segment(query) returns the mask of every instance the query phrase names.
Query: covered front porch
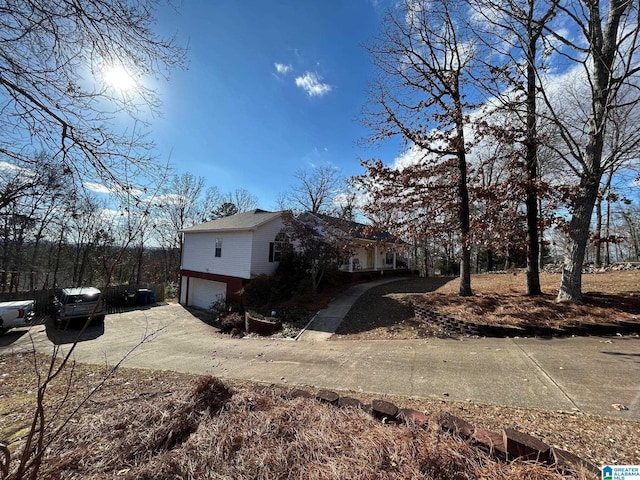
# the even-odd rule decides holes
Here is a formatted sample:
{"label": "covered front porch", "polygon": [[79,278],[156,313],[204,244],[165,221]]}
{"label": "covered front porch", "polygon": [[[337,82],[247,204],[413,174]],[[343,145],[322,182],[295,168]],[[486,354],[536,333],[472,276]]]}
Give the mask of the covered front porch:
{"label": "covered front porch", "polygon": [[393,270],[406,270],[411,268],[408,252],[393,245],[382,245],[374,242],[368,243],[359,243],[353,246],[352,254],[345,263],[340,266],[341,270],[347,272],[369,272]]}

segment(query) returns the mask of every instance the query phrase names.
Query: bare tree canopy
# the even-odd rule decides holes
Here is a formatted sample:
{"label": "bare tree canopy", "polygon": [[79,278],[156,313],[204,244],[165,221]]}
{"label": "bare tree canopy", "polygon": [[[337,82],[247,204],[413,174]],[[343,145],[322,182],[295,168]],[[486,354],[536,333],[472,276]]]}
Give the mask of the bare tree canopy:
{"label": "bare tree canopy", "polygon": [[338,193],[341,181],[338,175],[338,169],[332,165],[316,166],[309,170],[300,169],[295,174],[296,183],[291,186],[289,191],[283,194],[279,201],[279,207],[283,209],[291,209],[295,211],[308,211],[314,213],[324,213],[331,209],[334,198]]}
{"label": "bare tree canopy", "polygon": [[[640,24],[638,20],[638,3],[626,0],[594,1],[559,3],[559,10],[574,24],[572,29],[582,35],[574,39],[555,30],[550,32],[556,41],[558,53],[573,61],[582,69],[578,77],[584,86],[584,97],[588,99],[587,113],[580,123],[562,121],[556,104],[552,102],[551,95],[543,90],[549,113],[560,133],[564,148],[563,156],[576,174],[578,186],[568,227],[569,242],[558,300],[577,301],[582,300],[582,270],[593,211],[603,176],[612,161],[619,160],[622,149],[612,155],[606,155],[607,132],[613,128],[612,122],[621,109],[638,104],[638,50],[640,46]],[[636,134],[631,142],[634,149],[638,146],[638,138]],[[629,142],[624,142],[624,149],[629,148]],[[627,96],[629,90],[635,92]]]}
{"label": "bare tree canopy", "polygon": [[241,213],[249,211],[258,207],[258,198],[245,189],[239,188],[233,191],[228,193],[225,197],[224,203],[230,203],[235,207],[236,213]]}
{"label": "bare tree canopy", "polygon": [[[374,144],[392,137],[398,137],[417,151],[419,159],[399,173],[405,177],[400,183],[404,186],[399,192],[400,197],[410,197],[409,191],[421,191],[419,203],[414,205],[413,211],[421,209],[430,201],[428,191],[437,189],[450,198],[446,202],[454,209],[461,241],[460,280],[460,296],[472,295],[470,272],[470,206],[467,182],[467,165],[469,114],[475,105],[469,101],[469,93],[474,87],[474,80],[470,74],[475,65],[479,51],[470,32],[461,27],[460,21],[463,17],[459,2],[452,0],[439,0],[432,2],[418,2],[407,0],[399,3],[396,9],[385,17],[379,37],[367,48],[378,74],[370,90],[370,101],[363,115],[363,123],[372,131],[368,141]],[[368,165],[370,172],[376,170],[378,175],[384,172],[373,162]],[[444,179],[437,188],[432,185],[434,177]]]}
{"label": "bare tree canopy", "polygon": [[[539,198],[538,153],[540,141],[538,132],[537,97],[540,81],[536,71],[543,68],[544,56],[539,53],[545,47],[543,34],[545,27],[556,14],[558,0],[509,0],[505,1],[483,0],[470,0],[470,5],[475,14],[474,28],[479,30],[477,38],[486,43],[494,53],[488,62],[494,62],[493,71],[497,70],[494,59],[499,56],[505,59],[501,69],[502,75],[492,75],[491,81],[486,83],[489,91],[496,83],[495,98],[514,120],[516,124],[504,124],[499,126],[498,138],[514,140],[521,145],[526,177],[524,184],[527,228],[527,295],[541,295],[539,272],[540,242],[538,207]],[[482,33],[480,26],[488,31]]]}
{"label": "bare tree canopy", "polygon": [[[59,173],[98,180],[112,187],[127,187],[128,178],[151,174],[151,146],[140,129],[144,119],[143,110],[155,112],[160,104],[155,92],[144,85],[144,81],[156,77],[167,77],[171,67],[184,65],[185,51],[177,46],[173,38],[162,38],[153,31],[155,20],[153,13],[159,4],[151,0],[102,0],[82,1],[32,0],[3,0],[0,4],[0,129],[4,133],[0,139],[0,161],[30,169],[37,153],[46,151],[59,166]],[[127,91],[109,84],[108,77],[112,71],[120,71],[132,81]],[[113,121],[124,114],[135,120],[136,126],[131,130],[117,131]],[[12,194],[12,190],[4,189],[2,198]],[[128,176],[122,175],[124,165],[128,165]]]}
{"label": "bare tree canopy", "polygon": [[[382,25],[378,38],[368,47],[376,73],[362,121],[372,131],[366,142],[376,145],[393,137],[402,139],[407,148],[390,168],[374,158],[364,163],[369,178],[362,184],[373,197],[368,209],[388,208],[398,222],[410,222],[422,212],[430,212],[417,231],[434,233],[434,225],[453,212],[451,199],[458,207],[458,229],[462,275],[471,241],[476,251],[495,248],[490,237],[503,238],[504,249],[511,240],[509,229],[481,228],[511,221],[516,242],[527,246],[527,293],[540,294],[538,264],[544,254],[543,230],[553,219],[569,237],[558,300],[581,300],[581,273],[590,236],[594,206],[599,198],[612,198],[610,177],[632,169],[640,139],[634,120],[640,106],[638,74],[639,21],[637,3],[621,0],[570,1],[556,0],[439,0],[435,1],[407,0],[394,4]],[[500,182],[487,181],[485,167],[506,167]],[[599,209],[595,236],[611,237],[602,226],[602,213]],[[550,182],[548,174],[550,164],[561,165]],[[550,216],[545,207],[555,210]]]}

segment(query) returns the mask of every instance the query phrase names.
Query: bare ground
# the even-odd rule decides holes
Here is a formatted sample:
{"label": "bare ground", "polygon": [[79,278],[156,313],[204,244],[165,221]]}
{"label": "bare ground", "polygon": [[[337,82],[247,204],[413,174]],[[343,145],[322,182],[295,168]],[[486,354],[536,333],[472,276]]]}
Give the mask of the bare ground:
{"label": "bare ground", "polygon": [[472,276],[473,297],[461,297],[457,295],[458,279],[449,277],[412,278],[372,288],[357,300],[332,339],[402,339],[419,338],[443,334],[439,327],[414,317],[413,302],[426,305],[440,313],[459,319],[480,324],[519,326],[528,325],[556,327],[579,324],[613,324],[621,322],[638,323],[640,333],[640,270],[583,275],[584,302],[579,304],[557,303],[555,299],[560,281],[560,275],[543,273],[540,278],[544,295],[532,297],[525,295],[525,273],[507,274],[485,274]]}
{"label": "bare ground", "polygon": [[[498,463],[469,445],[433,428],[426,430],[382,425],[361,411],[324,406],[305,398],[291,399],[286,390],[247,382],[225,382],[168,372],[121,369],[100,388],[51,444],[43,466],[41,478],[227,478],[231,479],[256,478],[408,478],[461,479],[480,478],[513,479],[590,478],[586,473],[567,472],[563,477],[544,467],[519,463]],[[400,406],[414,408],[433,416],[445,411],[461,416],[477,426],[497,430],[510,426],[527,432],[595,463],[640,463],[640,447],[637,435],[639,423],[572,413],[559,413],[397,397],[384,397]],[[0,357],[3,372],[0,383],[0,438],[12,440],[11,449],[16,457],[33,412],[36,382],[34,360],[42,367],[48,362],[45,356],[9,355]],[[68,378],[62,378],[50,389],[46,419],[62,404],[61,414],[53,423],[58,424],[101,381],[104,369],[77,364],[69,384],[71,395],[62,405]],[[372,397],[360,396],[361,401],[370,401]]]}

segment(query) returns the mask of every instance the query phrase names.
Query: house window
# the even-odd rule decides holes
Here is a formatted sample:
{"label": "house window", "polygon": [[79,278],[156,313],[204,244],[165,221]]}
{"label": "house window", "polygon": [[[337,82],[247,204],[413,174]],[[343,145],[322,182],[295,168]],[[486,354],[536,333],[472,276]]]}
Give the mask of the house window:
{"label": "house window", "polygon": [[394,264],[393,263],[394,253],[392,252],[386,252],[385,263],[385,264],[389,266]]}
{"label": "house window", "polygon": [[277,262],[281,260],[283,255],[285,251],[289,248],[290,244],[286,235],[281,231],[275,238],[275,242],[270,242],[269,249],[269,262]]}
{"label": "house window", "polygon": [[222,244],[222,238],[216,238],[215,241],[215,252],[214,256],[219,258],[220,256],[221,258]]}

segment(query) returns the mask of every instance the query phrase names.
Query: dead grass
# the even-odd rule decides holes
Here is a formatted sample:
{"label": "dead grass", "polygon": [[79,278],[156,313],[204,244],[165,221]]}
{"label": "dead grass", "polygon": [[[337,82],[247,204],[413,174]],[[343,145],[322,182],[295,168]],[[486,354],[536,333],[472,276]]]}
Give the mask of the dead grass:
{"label": "dead grass", "polygon": [[[0,355],[0,421],[0,440],[8,444],[13,450],[24,437],[27,427],[31,422],[36,399],[38,383],[36,369],[44,375],[50,358],[40,354],[14,354],[12,355]],[[132,371],[123,369],[116,375],[107,379],[85,405],[83,412],[94,412],[128,403],[134,403],[144,399],[164,396],[191,383],[196,376],[171,372],[140,370]],[[48,412],[46,420],[51,421],[54,425],[59,424],[76,409],[82,399],[98,388],[108,369],[93,365],[76,365],[71,375],[71,367],[49,387],[45,406]],[[72,385],[72,394],[62,403],[70,381]],[[52,412],[57,412],[54,418]]]}
{"label": "dead grass", "polygon": [[555,301],[560,281],[560,275],[543,273],[540,278],[542,289],[545,295],[537,297],[525,296],[526,277],[524,273],[512,274],[486,274],[474,276],[472,282],[475,295],[467,298],[457,297],[457,282],[450,282],[433,292],[423,296],[420,300],[441,312],[462,319],[482,324],[547,326],[556,328],[579,323],[597,323],[638,322],[640,318],[640,271],[623,271],[598,274],[583,274],[583,285],[584,300],[581,304],[559,303]]}
{"label": "dead grass", "polygon": [[[499,463],[473,447],[434,428],[426,430],[382,424],[360,410],[340,409],[303,398],[290,399],[287,390],[245,382],[232,383],[169,372],[122,369],[101,388],[50,446],[39,478],[92,479],[118,478],[155,479],[181,478],[216,479],[324,479],[328,478],[379,479],[413,478],[444,479],[521,479],[590,478],[583,472],[560,475],[545,467],[520,463]],[[384,397],[400,406],[421,410],[435,418],[441,411],[449,411],[481,427],[497,430],[507,426],[515,427],[539,437],[548,443],[571,451],[595,463],[640,462],[640,447],[635,437],[639,423],[576,414],[558,413],[396,397]],[[4,373],[0,385],[0,438],[6,438],[7,432],[24,430],[34,406],[32,397],[35,381],[32,355],[7,355],[0,358]],[[70,406],[76,403],[98,383],[103,372],[99,367],[77,365],[71,384]],[[48,414],[59,404],[66,390],[62,379],[50,393]],[[14,436],[14,463],[21,444],[20,436]],[[374,397],[350,393],[368,403]],[[47,361],[45,356],[37,356],[39,362]]]}
{"label": "dead grass", "polygon": [[[582,279],[583,292],[587,295],[591,292],[597,292],[607,294],[631,294],[640,295],[640,271],[635,269],[630,271],[616,271],[594,274],[583,274]],[[524,295],[526,291],[526,275],[522,272],[494,274],[480,274],[472,276],[472,287],[475,294],[484,293],[495,293]],[[556,296],[560,283],[561,275],[542,272],[539,276],[543,292]],[[453,279],[437,289],[438,293],[451,294],[457,294],[458,290],[457,279]]]}
{"label": "dead grass", "polygon": [[540,279],[544,295],[536,297],[526,296],[526,277],[524,273],[509,274],[481,274],[472,276],[473,297],[458,297],[459,280],[455,278],[413,278],[376,287],[366,292],[354,305],[339,328],[335,339],[403,339],[420,338],[439,334],[438,328],[413,316],[412,303],[421,303],[441,313],[462,320],[479,324],[519,326],[559,327],[578,324],[607,324],[623,322],[640,323],[640,270],[583,275],[584,302],[579,304],[555,302],[561,275],[542,273]]}
{"label": "dead grass", "polygon": [[[59,478],[105,478],[116,474],[123,477],[140,479],[183,478],[269,479],[276,478],[323,479],[332,478],[375,479],[420,478],[443,479],[459,478],[548,479],[563,477],[542,466],[496,462],[469,445],[439,431],[385,426],[359,410],[339,409],[302,398],[290,400],[278,390],[268,388],[260,390],[236,389],[232,397],[206,397],[215,403],[208,409],[192,391],[180,392],[161,400],[151,400],[116,408],[85,417],[66,432],[64,440],[54,443],[44,475]],[[201,380],[198,389],[209,384],[218,392],[221,386],[215,378]]]}

